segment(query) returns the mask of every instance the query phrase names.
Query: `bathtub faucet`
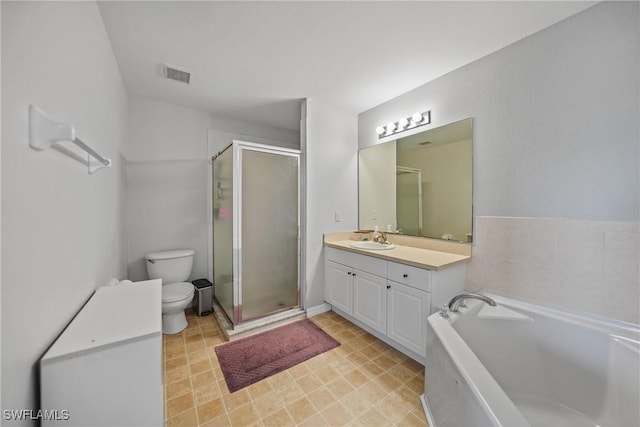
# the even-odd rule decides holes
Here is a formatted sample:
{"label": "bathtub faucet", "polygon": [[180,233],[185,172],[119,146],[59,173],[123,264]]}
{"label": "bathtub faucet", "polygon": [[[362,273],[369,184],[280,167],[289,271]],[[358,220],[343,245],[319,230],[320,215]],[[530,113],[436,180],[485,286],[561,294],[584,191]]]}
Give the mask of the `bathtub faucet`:
{"label": "bathtub faucet", "polygon": [[464,299],[477,299],[482,301],[492,306],[497,306],[496,302],[492,299],[486,296],[480,294],[472,293],[464,293],[453,297],[449,303],[449,310],[452,312],[457,312],[460,306],[464,306]]}

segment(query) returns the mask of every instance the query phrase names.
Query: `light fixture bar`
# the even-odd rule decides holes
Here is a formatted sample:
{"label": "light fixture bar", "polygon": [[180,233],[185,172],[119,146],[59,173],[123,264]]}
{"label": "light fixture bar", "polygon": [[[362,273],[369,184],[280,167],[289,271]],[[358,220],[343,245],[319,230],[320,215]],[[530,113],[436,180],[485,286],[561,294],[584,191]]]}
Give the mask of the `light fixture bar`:
{"label": "light fixture bar", "polygon": [[407,118],[402,118],[395,122],[391,122],[384,126],[377,126],[376,131],[378,138],[382,138],[421,126],[431,123],[431,117],[430,110],[422,113],[417,112]]}

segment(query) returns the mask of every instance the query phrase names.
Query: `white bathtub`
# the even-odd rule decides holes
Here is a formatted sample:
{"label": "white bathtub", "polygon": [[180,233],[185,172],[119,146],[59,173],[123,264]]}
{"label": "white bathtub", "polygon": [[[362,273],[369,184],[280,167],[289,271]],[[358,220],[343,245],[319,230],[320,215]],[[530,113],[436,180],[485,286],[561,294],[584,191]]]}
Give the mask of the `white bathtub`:
{"label": "white bathtub", "polygon": [[430,427],[531,426],[566,427],[589,426],[612,427],[640,427],[640,326],[584,316],[491,294],[485,293],[498,303],[496,308],[477,300],[467,300],[467,307],[445,319],[436,312],[428,318],[428,336],[425,375],[425,393],[421,398]]}

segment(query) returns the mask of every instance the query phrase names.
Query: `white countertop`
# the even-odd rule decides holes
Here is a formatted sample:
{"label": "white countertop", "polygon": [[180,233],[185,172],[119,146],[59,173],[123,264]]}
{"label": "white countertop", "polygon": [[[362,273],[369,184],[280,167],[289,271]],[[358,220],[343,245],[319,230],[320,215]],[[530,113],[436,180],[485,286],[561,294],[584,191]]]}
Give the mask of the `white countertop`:
{"label": "white countertop", "polygon": [[98,288],[89,300],[45,354],[42,359],[43,363],[56,359],[93,351],[106,346],[113,346],[123,342],[135,340],[162,334],[162,302],[161,279],[110,286]]}
{"label": "white countertop", "polygon": [[325,238],[324,245],[326,246],[358,253],[386,260],[431,270],[441,270],[459,263],[470,261],[471,256],[452,253],[422,248],[400,245],[394,242],[395,248],[388,250],[368,250],[351,247],[353,240],[342,239],[338,240]]}

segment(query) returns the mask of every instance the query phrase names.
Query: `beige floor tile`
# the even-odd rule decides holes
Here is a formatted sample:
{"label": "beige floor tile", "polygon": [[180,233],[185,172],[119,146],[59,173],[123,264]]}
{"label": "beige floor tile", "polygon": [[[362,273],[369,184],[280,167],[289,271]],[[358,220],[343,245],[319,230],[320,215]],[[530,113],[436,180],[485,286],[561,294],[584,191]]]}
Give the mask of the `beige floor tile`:
{"label": "beige floor tile", "polygon": [[337,402],[325,409],[321,413],[322,417],[327,421],[329,425],[336,426],[340,426],[345,425],[350,422],[353,418],[349,410],[344,407],[340,402]]}
{"label": "beige floor tile", "polygon": [[358,421],[360,425],[365,426],[380,427],[389,425],[389,421],[374,407],[357,417],[357,421]]}
{"label": "beige floor tile", "polygon": [[299,424],[299,427],[330,427],[326,420],[320,415],[322,414],[317,414]]}
{"label": "beige floor tile", "polygon": [[179,346],[169,349],[164,350],[164,356],[165,360],[169,360],[174,358],[183,356],[186,357],[186,350],[184,346]]}
{"label": "beige floor tile", "polygon": [[288,370],[288,371],[292,377],[296,380],[311,373],[312,372],[310,368],[306,365],[303,363],[301,363],[289,369]]}
{"label": "beige floor tile", "polygon": [[166,400],[169,400],[187,393],[192,391],[191,381],[188,377],[186,379],[179,381],[171,383],[165,386],[166,396],[165,395]]}
{"label": "beige floor tile", "polygon": [[380,375],[374,379],[377,383],[381,385],[387,392],[391,392],[400,386],[401,382],[386,372]]}
{"label": "beige floor tile", "polygon": [[308,398],[304,397],[297,400],[287,406],[287,409],[290,415],[296,424],[299,424],[314,415],[318,413],[317,409],[315,407]]}
{"label": "beige floor tile", "polygon": [[275,392],[284,404],[287,405],[299,399],[303,394],[304,396],[304,391],[300,388],[296,382],[292,382],[281,386],[275,389]]}
{"label": "beige floor tile", "polygon": [[415,376],[415,372],[410,370],[410,369],[401,364],[397,364],[388,369],[387,372],[392,376],[399,380],[401,383],[405,383],[410,380]]}
{"label": "beige floor tile", "polygon": [[192,385],[194,388],[198,388],[216,381],[216,378],[212,370],[208,370],[203,372],[198,373],[191,376]]}
{"label": "beige floor tile", "polygon": [[194,403],[193,396],[191,392],[189,392],[178,397],[171,399],[167,400],[166,404],[166,408],[167,418],[169,419],[185,411],[194,407]]}
{"label": "beige floor tile", "polygon": [[307,395],[310,400],[319,411],[321,411],[335,403],[337,399],[329,390],[326,386],[323,385],[311,393]]}
{"label": "beige floor tile", "polygon": [[196,413],[195,409],[191,409],[181,413],[173,417],[167,419],[167,427],[190,427],[197,426],[198,424]]}
{"label": "beige floor tile", "polygon": [[249,392],[250,396],[254,400],[263,395],[269,392],[274,391],[270,384],[267,380],[262,380],[247,387],[247,391]]}
{"label": "beige floor tile", "polygon": [[376,381],[371,381],[360,387],[359,391],[369,399],[372,403],[376,403],[387,395],[389,393],[380,385]]}
{"label": "beige floor tile", "polygon": [[267,379],[272,387],[275,389],[279,388],[281,386],[285,385],[290,384],[293,379],[289,373],[285,371],[283,371],[272,376]]}
{"label": "beige floor tile", "polygon": [[296,382],[305,393],[308,394],[314,391],[323,385],[322,381],[313,373],[300,378]]}
{"label": "beige floor tile", "polygon": [[215,399],[221,397],[221,392],[216,382],[212,382],[196,388],[193,391],[195,402],[196,405],[200,405]]}
{"label": "beige floor tile", "polygon": [[229,420],[232,427],[244,427],[252,425],[260,420],[255,409],[252,404],[248,403],[233,410],[228,413]]}
{"label": "beige floor tile", "polygon": [[313,317],[312,321],[341,342],[339,347],[303,362],[287,370],[233,393],[229,392],[214,348],[225,340],[212,316],[187,316],[189,326],[181,333],[163,337],[164,389],[167,426],[211,427],[218,426],[374,426],[425,426],[426,422],[419,400],[424,380],[424,367],[332,312]]}
{"label": "beige floor tile", "polygon": [[201,424],[212,420],[218,417],[226,412],[222,398],[217,398],[213,400],[201,405],[196,406],[196,411],[198,416],[198,420]]}
{"label": "beige floor tile", "polygon": [[343,377],[356,389],[367,383],[371,379],[365,375],[359,368],[355,368]]}
{"label": "beige floor tile", "polygon": [[180,356],[170,359],[165,359],[165,370],[169,370],[187,365],[187,359],[185,354],[184,356]]}
{"label": "beige floor tile", "polygon": [[411,412],[407,414],[399,421],[398,425],[409,427],[423,427],[428,425],[425,417],[420,418]]}
{"label": "beige floor tile", "polygon": [[349,382],[342,378],[338,378],[331,382],[326,387],[339,399],[348,394],[354,390],[354,388]]}
{"label": "beige floor tile", "polygon": [[401,418],[413,408],[413,405],[408,404],[405,400],[400,397],[397,393],[393,392],[386,397],[376,403],[376,409],[386,417],[390,422],[394,423],[398,422]]}
{"label": "beige floor tile", "polygon": [[223,397],[224,402],[227,412],[231,413],[235,409],[245,405],[251,401],[250,397],[246,389],[242,389],[230,394],[223,394],[222,399]]}
{"label": "beige floor tile", "polygon": [[[208,422],[199,425],[199,427],[227,427],[231,424],[230,423],[229,419],[226,413],[225,413],[221,415]],[[192,427],[194,427],[193,424]]]}
{"label": "beige floor tile", "polygon": [[206,371],[212,370],[212,366],[210,361],[209,360],[208,356],[207,355],[206,359],[199,361],[191,363],[190,362],[189,368],[192,376]]}
{"label": "beige floor tile", "polygon": [[357,390],[354,391],[342,397],[340,401],[344,406],[350,410],[352,414],[356,417],[373,407],[373,404],[364,394]]}
{"label": "beige floor tile", "polygon": [[271,391],[255,399],[253,399],[253,403],[259,416],[263,419],[280,410],[284,409],[284,406],[282,402],[275,392]]}
{"label": "beige floor tile", "polygon": [[187,379],[190,377],[188,366],[184,365],[186,366],[182,366],[167,370],[164,377],[166,385]]}
{"label": "beige floor tile", "polygon": [[262,419],[263,424],[268,427],[284,427],[295,426],[295,423],[289,414],[286,409],[282,409],[271,415],[266,418]]}
{"label": "beige floor tile", "polygon": [[332,367],[328,366],[324,366],[314,372],[317,377],[324,383],[328,383],[331,382],[340,377],[340,376]]}

